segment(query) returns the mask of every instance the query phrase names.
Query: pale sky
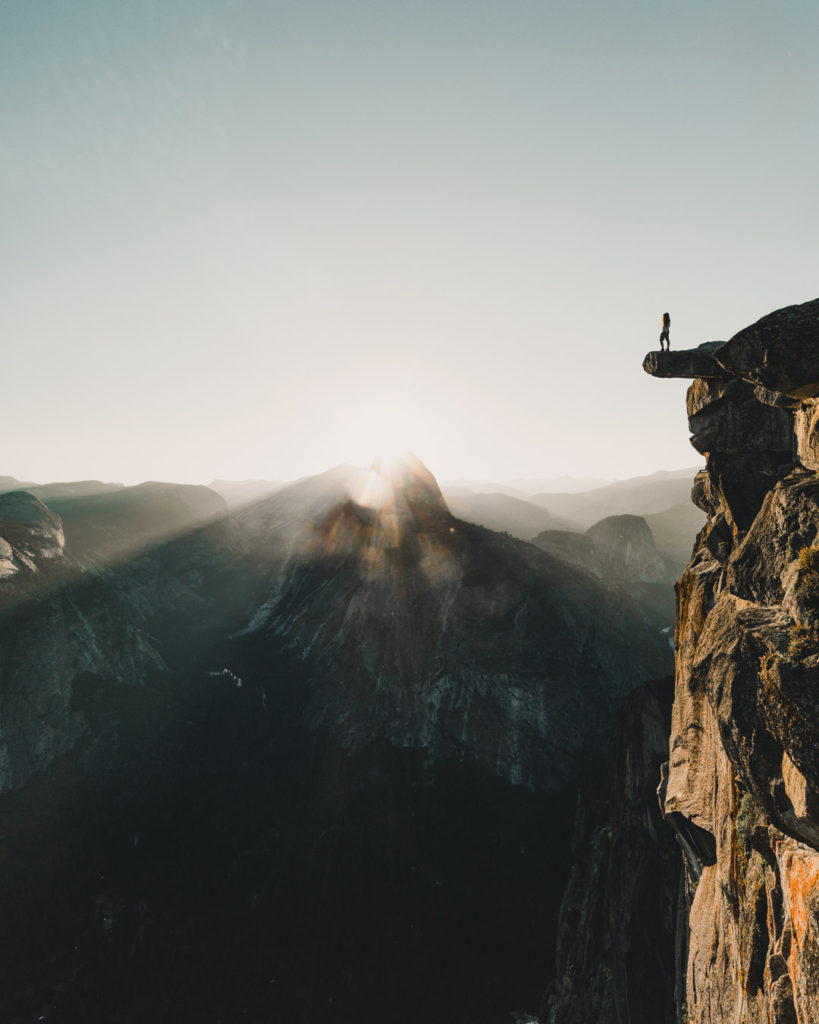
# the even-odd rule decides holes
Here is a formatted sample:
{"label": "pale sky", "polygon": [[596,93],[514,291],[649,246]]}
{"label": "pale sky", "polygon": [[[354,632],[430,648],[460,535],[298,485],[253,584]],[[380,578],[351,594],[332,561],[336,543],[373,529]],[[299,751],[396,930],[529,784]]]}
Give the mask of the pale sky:
{"label": "pale sky", "polygon": [[806,2],[584,2],[427,0],[0,0],[0,336],[1,340],[0,473],[36,480],[72,479],[208,481],[214,477],[289,479],[395,447],[412,449],[441,479],[571,475],[616,478],[699,463],[687,440],[683,382],[651,380],[640,370],[644,353],[657,345],[662,311],[671,312],[674,348],[727,337],[771,310],[818,296],[816,246],[819,215],[819,4]]}

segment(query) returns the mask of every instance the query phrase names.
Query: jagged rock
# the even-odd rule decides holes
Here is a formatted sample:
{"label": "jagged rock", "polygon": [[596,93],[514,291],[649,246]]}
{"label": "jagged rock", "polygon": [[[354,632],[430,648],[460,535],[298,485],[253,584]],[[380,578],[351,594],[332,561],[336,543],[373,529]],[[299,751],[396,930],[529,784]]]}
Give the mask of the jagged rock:
{"label": "jagged rock", "polygon": [[815,401],[803,402],[800,407],[795,413],[794,429],[796,438],[796,448],[799,459],[802,465],[809,470],[819,471],[819,402]]}
{"label": "jagged rock", "polygon": [[[778,786],[780,777],[788,800],[780,799],[776,809],[777,815],[783,815],[782,829],[819,848],[819,820],[816,802],[807,800],[805,794],[819,791],[819,746],[816,741],[819,730],[819,696],[816,685],[819,678],[819,655],[812,655],[797,661],[781,658],[772,660],[766,669],[763,689],[760,695],[760,717],[780,746],[775,750],[781,760],[770,773]],[[794,772],[799,774],[798,787],[801,791],[801,812],[794,807]],[[785,770],[786,759],[791,778]]]}
{"label": "jagged rock", "polygon": [[793,398],[776,391],[772,391],[757,385],[754,389],[754,394],[759,402],[779,408],[793,410],[799,408],[802,400]]}
{"label": "jagged rock", "polygon": [[676,674],[669,763],[661,792],[665,812],[686,851],[693,894],[687,921],[684,1019],[691,1024],[786,1024],[819,1019],[819,705],[819,641],[812,632],[819,617],[814,565],[802,552],[819,547],[819,481],[814,473],[817,452],[815,402],[805,400],[819,392],[819,300],[776,312],[743,331],[713,354],[730,379],[701,378],[690,387],[687,402],[695,448],[706,454],[706,471],[696,477],[691,498],[709,517],[677,589]]}
{"label": "jagged rock", "polygon": [[787,457],[791,453],[793,437],[792,419],[787,410],[761,404],[755,394],[752,386],[742,381],[734,380],[729,382],[697,381],[689,388],[687,405],[692,446],[702,454],[717,452],[731,454],[754,452],[784,453]]}
{"label": "jagged rock", "polygon": [[718,380],[728,380],[731,375],[725,371],[715,359],[713,353],[721,347],[721,341],[703,344],[697,349],[649,352],[644,359],[643,365],[644,371],[656,377],[667,378],[706,378]]}
{"label": "jagged rock", "polygon": [[[771,486],[793,466],[793,430],[792,415],[789,411],[760,403],[751,385],[739,380],[728,381],[696,380],[686,395],[692,446],[708,457],[708,473],[715,492],[725,508],[731,522],[742,532],[749,527]],[[713,506],[714,497],[700,490],[698,495]]]}
{"label": "jagged rock", "polygon": [[751,526],[769,490],[792,470],[793,463],[789,456],[762,452],[729,454],[715,452],[709,455],[708,470],[720,499],[721,512],[733,527],[736,535],[740,535]]}
{"label": "jagged rock", "polygon": [[713,355],[716,361],[731,377],[738,377],[771,391],[779,392],[793,398],[804,399],[819,396],[819,298],[808,302],[783,308],[767,315],[735,335]]}
{"label": "jagged rock", "polygon": [[692,487],[691,498],[693,503],[710,517],[715,515],[719,506],[719,496],[714,489],[709,474],[707,470],[702,470],[696,474]]}
{"label": "jagged rock", "polygon": [[767,606],[782,606],[793,618],[795,613],[793,585],[788,585],[789,573],[802,548],[815,546],[819,537],[819,478],[799,471],[780,481],[768,493],[760,510],[748,532],[734,553],[728,571],[728,585],[732,593],[743,599]]}

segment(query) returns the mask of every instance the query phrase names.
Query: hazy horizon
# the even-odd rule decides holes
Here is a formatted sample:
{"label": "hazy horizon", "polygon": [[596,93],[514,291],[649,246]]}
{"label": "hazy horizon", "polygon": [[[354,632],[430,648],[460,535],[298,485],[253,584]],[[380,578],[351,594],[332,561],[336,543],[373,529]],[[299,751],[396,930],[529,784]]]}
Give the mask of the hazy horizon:
{"label": "hazy horizon", "polygon": [[476,6],[463,0],[428,3],[230,0],[138,0],[125,6],[85,0],[66,5],[6,0],[0,7],[0,284],[5,387],[0,422],[0,471],[24,480],[295,479],[346,461],[365,466],[380,450],[414,450],[439,479],[590,476],[622,479],[697,462],[687,442],[683,382],[650,379],[640,370],[644,352],[657,347],[661,313],[670,311],[672,348],[726,338],[775,308],[812,299],[816,291],[811,223],[819,212],[814,176],[819,139],[809,131],[819,99],[815,54],[819,8],[805,3],[589,3],[557,6],[538,0]]}
{"label": "hazy horizon", "polygon": [[[39,486],[67,483],[96,482],[110,486],[130,487],[145,483],[162,483],[210,486],[216,483],[231,484],[274,484],[286,486],[306,478],[326,473],[348,464],[353,470],[364,470],[372,468],[373,460],[360,463],[344,462],[326,466],[314,473],[306,473],[290,478],[257,477],[253,478],[222,477],[212,476],[207,479],[175,479],[153,475],[141,478],[59,477],[38,480],[31,475],[7,473],[0,465],[0,478],[11,477],[23,483]],[[527,485],[565,483],[568,488],[567,493],[577,493],[628,480],[654,476],[682,474],[687,471],[696,472],[697,467],[695,459],[690,465],[676,468],[660,467],[645,473],[613,477],[584,477],[569,475],[514,478],[500,477],[495,479],[484,476],[477,478],[455,477],[442,477],[432,471],[439,485],[450,487],[478,488],[482,485],[503,486],[511,490],[516,486],[523,488]],[[420,457],[408,452],[419,459],[431,471],[431,467]],[[530,489],[531,495],[537,493],[537,489]]]}

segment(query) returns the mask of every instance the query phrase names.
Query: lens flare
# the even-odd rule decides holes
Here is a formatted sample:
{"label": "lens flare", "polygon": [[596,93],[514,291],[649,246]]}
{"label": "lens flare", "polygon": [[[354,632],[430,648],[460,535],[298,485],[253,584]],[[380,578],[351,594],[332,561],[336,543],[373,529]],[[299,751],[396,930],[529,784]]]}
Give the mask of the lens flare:
{"label": "lens flare", "polygon": [[386,508],[392,500],[393,492],[393,486],[390,480],[375,468],[367,470],[362,470],[354,474],[349,481],[347,487],[350,498],[356,504],[369,509],[382,510]]}

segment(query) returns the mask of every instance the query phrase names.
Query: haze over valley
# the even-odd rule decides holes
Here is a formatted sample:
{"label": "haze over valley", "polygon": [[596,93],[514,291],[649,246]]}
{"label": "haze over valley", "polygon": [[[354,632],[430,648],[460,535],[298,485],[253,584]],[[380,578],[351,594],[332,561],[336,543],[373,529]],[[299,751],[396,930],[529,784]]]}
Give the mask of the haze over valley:
{"label": "haze over valley", "polygon": [[[575,791],[607,757],[614,709],[637,681],[670,671],[671,566],[639,514],[605,516],[591,530],[560,520],[580,554],[538,529],[553,519],[541,504],[510,498],[542,515],[531,543],[453,515],[435,478],[409,455],[362,471],[344,466],[288,484],[222,486],[235,505],[203,485],[146,483],[130,487],[89,481],[31,486],[0,493],[4,740],[0,755],[3,809],[15,837],[5,845],[3,905],[21,924],[4,950],[9,1014],[46,1002],[57,1021],[125,1009],[144,1017],[168,1011],[188,1020],[215,1007],[228,1019],[240,1009],[311,1021],[331,1000],[343,1019],[375,1019],[388,992],[403,993],[393,1019],[413,1021],[422,1013],[500,1020],[510,1008],[536,1010],[543,978],[566,867],[549,837],[570,827]],[[635,508],[649,502],[656,480],[633,482]],[[227,955],[230,963],[202,979],[200,963]],[[458,981],[483,963],[485,985]]]}

